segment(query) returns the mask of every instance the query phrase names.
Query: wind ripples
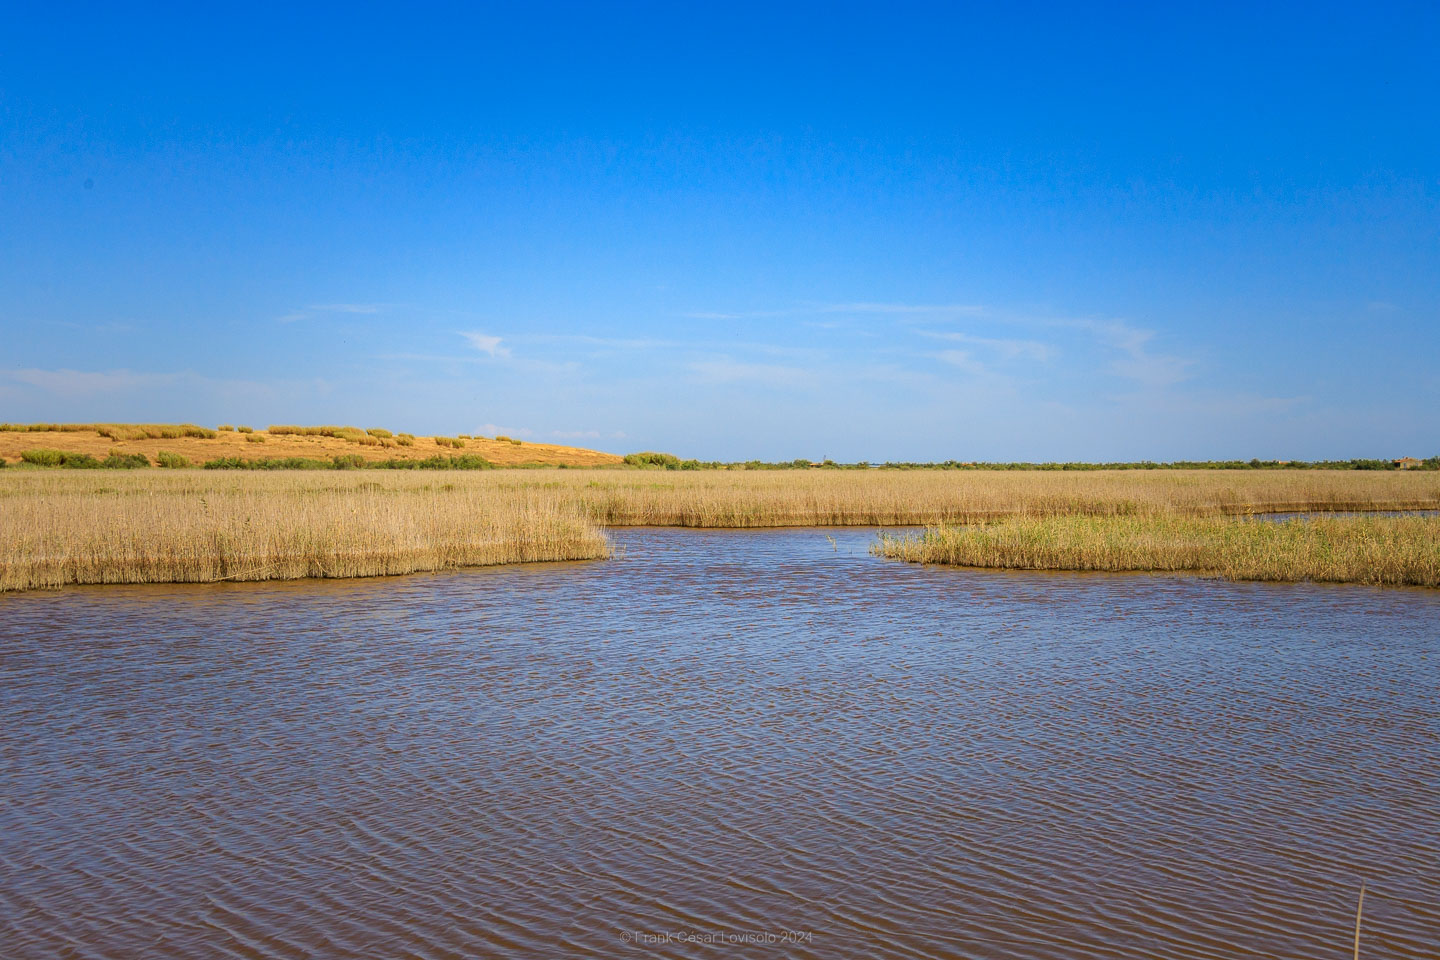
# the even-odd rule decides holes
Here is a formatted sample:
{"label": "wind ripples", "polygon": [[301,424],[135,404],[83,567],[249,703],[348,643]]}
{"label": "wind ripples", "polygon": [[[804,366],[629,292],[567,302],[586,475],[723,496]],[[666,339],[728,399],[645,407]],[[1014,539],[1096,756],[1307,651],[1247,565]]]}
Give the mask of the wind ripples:
{"label": "wind ripples", "polygon": [[688,957],[707,949],[736,956],[1073,958],[1139,954],[1180,958],[1338,956],[1350,939],[1359,880],[1368,880],[1365,942],[1377,957],[1430,957],[1440,933],[1439,596],[1432,592],[1121,576],[982,573],[894,564],[868,556],[868,532],[628,530],[614,535],[623,559],[352,582],[90,589],[7,597],[0,639],[0,925],[8,956],[417,957]]}

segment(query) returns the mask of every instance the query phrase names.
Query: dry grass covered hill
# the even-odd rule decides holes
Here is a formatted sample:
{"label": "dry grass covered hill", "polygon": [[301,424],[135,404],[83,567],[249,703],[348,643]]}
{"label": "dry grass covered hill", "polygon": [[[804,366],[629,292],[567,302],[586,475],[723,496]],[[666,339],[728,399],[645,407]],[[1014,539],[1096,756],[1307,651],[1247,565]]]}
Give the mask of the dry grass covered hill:
{"label": "dry grass covered hill", "polygon": [[213,459],[236,457],[247,459],[296,457],[324,459],[339,455],[360,455],[367,460],[424,459],[436,456],[477,455],[499,466],[538,464],[554,466],[610,466],[622,462],[617,455],[582,448],[487,437],[422,437],[377,428],[329,427],[275,427],[251,430],[245,427],[218,430],[188,425],[94,424],[0,424],[0,458],[12,463],[19,461],[22,451],[40,449],[89,454],[101,459],[112,453],[145,455],[153,464],[161,452],[180,454],[198,465]]}

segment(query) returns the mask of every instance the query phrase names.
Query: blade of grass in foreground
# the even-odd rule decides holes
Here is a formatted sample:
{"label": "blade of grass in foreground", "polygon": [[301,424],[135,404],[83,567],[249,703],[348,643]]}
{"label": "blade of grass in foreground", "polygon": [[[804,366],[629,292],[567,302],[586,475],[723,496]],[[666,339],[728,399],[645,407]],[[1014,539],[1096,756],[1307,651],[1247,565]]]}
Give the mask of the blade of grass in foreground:
{"label": "blade of grass in foreground", "polygon": [[1364,900],[1366,886],[1364,881],[1362,881],[1357,908],[1354,941],[1354,960],[1359,960],[1360,952],[1360,939]]}

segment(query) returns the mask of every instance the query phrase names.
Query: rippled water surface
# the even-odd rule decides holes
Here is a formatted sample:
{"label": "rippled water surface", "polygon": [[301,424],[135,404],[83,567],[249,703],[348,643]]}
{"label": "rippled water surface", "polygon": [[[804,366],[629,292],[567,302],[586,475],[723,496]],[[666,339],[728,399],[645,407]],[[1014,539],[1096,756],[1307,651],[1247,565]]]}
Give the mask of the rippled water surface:
{"label": "rippled water surface", "polygon": [[0,598],[0,946],[4,957],[1026,957],[1349,957],[1358,883],[1369,880],[1362,957],[1435,958],[1440,947],[1440,591],[1234,584],[1200,579],[983,573],[902,565],[867,556],[870,531],[619,531],[622,559],[362,581],[72,590]]}

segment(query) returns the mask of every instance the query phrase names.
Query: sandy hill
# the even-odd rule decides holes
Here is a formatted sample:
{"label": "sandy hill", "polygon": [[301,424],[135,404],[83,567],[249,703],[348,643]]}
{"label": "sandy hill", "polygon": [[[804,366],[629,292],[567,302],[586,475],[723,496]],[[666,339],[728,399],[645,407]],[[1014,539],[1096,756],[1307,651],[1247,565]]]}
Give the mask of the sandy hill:
{"label": "sandy hill", "polygon": [[577,447],[476,437],[462,440],[459,448],[431,437],[414,437],[407,446],[394,437],[359,439],[366,434],[358,430],[343,436],[275,434],[260,429],[248,434],[231,431],[216,432],[213,437],[145,435],[177,431],[165,427],[98,424],[78,429],[73,425],[55,425],[57,429],[31,429],[18,431],[7,425],[0,427],[0,458],[16,463],[24,450],[49,449],[104,457],[111,452],[143,454],[153,462],[162,450],[183,455],[198,465],[220,457],[263,458],[303,457],[324,459],[337,455],[359,455],[370,461],[393,459],[423,459],[435,456],[478,455],[502,467],[529,464],[580,466],[607,466],[621,463],[621,456]]}

